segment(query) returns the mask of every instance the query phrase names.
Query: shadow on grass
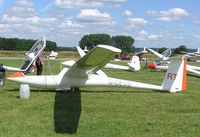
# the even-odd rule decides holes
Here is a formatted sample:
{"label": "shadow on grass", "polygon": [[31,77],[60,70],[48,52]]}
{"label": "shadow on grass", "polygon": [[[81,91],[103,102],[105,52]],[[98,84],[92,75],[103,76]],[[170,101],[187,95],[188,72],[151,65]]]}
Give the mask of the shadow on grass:
{"label": "shadow on grass", "polygon": [[[113,91],[109,90],[103,91],[98,90],[100,91],[95,91],[91,90],[91,91],[86,90],[82,90],[79,92],[86,93],[116,93],[125,94],[129,93],[127,94],[132,93],[132,94],[139,93],[152,93],[150,94],[155,93],[162,92],[164,91],[156,91],[152,90],[146,91],[141,91],[140,89],[136,91],[126,91],[128,90],[119,91],[121,90],[117,91]],[[152,91],[154,92],[151,92]]]}
{"label": "shadow on grass", "polygon": [[[31,90],[31,92],[54,92],[56,93],[55,97],[54,110],[54,128],[56,133],[67,134],[75,134],[77,131],[80,117],[81,111],[81,97],[80,92],[77,88],[75,91],[71,92],[66,92],[51,90]],[[19,92],[19,89],[10,89],[8,90],[5,91],[14,92]],[[20,97],[18,96],[17,96],[18,98]]]}
{"label": "shadow on grass", "polygon": [[191,76],[196,78],[200,78],[200,75],[190,74],[189,73],[186,75]]}
{"label": "shadow on grass", "polygon": [[81,97],[80,92],[79,90],[75,90],[77,91],[64,93],[60,92],[56,92],[54,110],[54,121],[55,131],[56,133],[60,133],[75,134],[77,131],[78,126],[81,112]]}
{"label": "shadow on grass", "polygon": [[[134,90],[135,91],[127,90],[100,90],[96,91],[92,90],[86,90],[82,89],[80,90],[76,90],[75,92],[90,93],[121,93],[119,94],[134,93],[132,94],[137,93],[156,93],[161,92],[166,93],[168,92],[160,91],[152,90],[148,90],[142,91],[142,89]],[[35,90],[31,90],[31,92],[51,92],[49,93],[53,92],[57,92],[55,93],[58,94],[60,93],[64,95],[65,94],[70,94],[74,92],[68,91],[63,91],[49,90],[45,89],[39,90],[35,89],[37,90],[33,89]],[[7,90],[5,91],[14,92],[19,92],[19,89],[9,89],[11,90]]]}

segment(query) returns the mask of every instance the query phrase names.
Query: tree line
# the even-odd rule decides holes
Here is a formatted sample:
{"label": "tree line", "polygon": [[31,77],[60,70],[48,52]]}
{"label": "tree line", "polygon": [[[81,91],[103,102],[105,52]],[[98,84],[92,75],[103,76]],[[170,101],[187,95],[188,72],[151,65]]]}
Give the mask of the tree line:
{"label": "tree line", "polygon": [[[36,41],[37,40],[27,39],[29,40],[25,39],[11,38],[1,38],[0,36],[0,50],[18,51],[26,51],[30,50],[32,46],[33,46]],[[46,41],[46,49],[45,49],[46,51],[57,50],[57,48],[58,48],[56,43],[51,41]]]}
{"label": "tree line", "polygon": [[[89,50],[100,44],[113,46],[122,50],[122,53],[134,53],[135,51],[134,43],[135,39],[130,36],[118,35],[120,36],[111,36],[107,34],[87,34],[89,35],[84,35],[79,42],[79,46],[83,49],[85,48],[85,45]],[[8,38],[1,38],[0,36],[0,50],[22,51],[28,51],[33,45],[33,44],[37,41],[32,39],[28,39]],[[73,47],[58,47],[56,43],[52,41],[46,41],[47,45],[45,50],[48,51],[53,51],[51,50],[58,51],[75,51],[75,48]],[[174,49],[172,49],[173,53],[176,54],[180,53],[180,51],[184,51],[186,52],[192,49],[186,49],[188,48],[184,45],[180,45],[180,46]],[[166,47],[163,47],[155,49],[160,53],[165,52],[163,51],[167,49]]]}
{"label": "tree line", "polygon": [[100,44],[105,45],[109,45],[113,46],[122,50],[122,53],[133,53],[135,50],[133,43],[134,45],[134,38],[133,38],[130,36],[125,36],[121,35],[117,36],[113,36],[111,37],[110,35],[106,34],[90,34],[88,35],[84,35],[79,42],[79,46],[83,49],[85,48],[85,45],[89,50],[95,47]]}

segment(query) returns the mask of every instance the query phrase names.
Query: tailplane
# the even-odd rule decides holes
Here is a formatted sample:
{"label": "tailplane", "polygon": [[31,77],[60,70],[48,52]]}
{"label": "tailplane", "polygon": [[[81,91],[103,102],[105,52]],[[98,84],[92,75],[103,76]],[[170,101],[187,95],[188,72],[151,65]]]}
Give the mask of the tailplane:
{"label": "tailplane", "polygon": [[175,58],[171,59],[169,67],[162,84],[162,89],[166,91],[169,91],[174,93],[179,91],[183,91],[186,90],[186,79],[187,75],[186,74],[187,58],[186,57],[182,57],[182,59],[176,59],[178,58],[174,59]]}

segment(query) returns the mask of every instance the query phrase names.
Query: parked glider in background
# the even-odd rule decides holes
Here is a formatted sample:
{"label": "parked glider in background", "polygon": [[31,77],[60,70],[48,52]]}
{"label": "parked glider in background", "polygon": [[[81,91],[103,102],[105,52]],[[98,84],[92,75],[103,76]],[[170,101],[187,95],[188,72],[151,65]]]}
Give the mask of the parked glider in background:
{"label": "parked glider in background", "polygon": [[38,56],[40,56],[44,50],[46,46],[46,43],[44,35],[43,38],[39,39],[32,47],[28,53],[26,54],[23,65],[22,64],[21,68],[11,67],[10,66],[0,65],[0,87],[3,87],[5,82],[5,75],[6,71],[12,71],[23,72],[25,74],[30,73],[28,72],[32,71],[33,67],[34,67],[34,63]]}
{"label": "parked glider in background", "polygon": [[30,86],[34,86],[55,89],[64,90],[68,90],[72,88],[78,87],[93,86],[105,86],[124,87],[150,89],[160,91],[165,91],[174,92],[182,91],[186,89],[186,66],[187,60],[183,59],[172,59],[169,68],[164,78],[163,82],[161,86],[139,82],[131,81],[127,80],[108,77],[101,69],[117,54],[121,52],[121,50],[114,47],[109,46],[105,45],[99,45],[86,54],[86,55],[81,58],[69,68],[65,68],[57,75],[35,76],[27,76],[19,72],[11,75],[7,77],[7,79],[13,81],[24,84],[29,84]]}
{"label": "parked glider in background", "polygon": [[199,49],[198,47],[196,52],[188,52],[180,51],[180,53],[185,54],[189,56],[200,56],[200,47]]}
{"label": "parked glider in background", "polygon": [[[148,65],[149,68],[153,69],[162,70],[166,71],[168,69],[168,65],[158,65],[161,61],[165,61],[169,60],[169,58],[169,54],[161,54],[151,49],[147,49],[156,55],[161,59],[160,62],[156,62],[155,60],[155,62]],[[191,65],[187,65],[186,70],[193,73],[200,75],[200,67],[195,66]],[[167,50],[164,52],[162,53],[168,53],[166,52]],[[164,55],[168,55],[168,56],[166,56]]]}
{"label": "parked glider in background", "polygon": [[[104,68],[115,69],[125,70],[132,71],[139,71],[140,69],[140,64],[139,57],[137,56],[133,56],[131,60],[128,64],[128,66],[118,65],[110,63],[107,63],[104,67]],[[81,57],[85,56],[86,54],[79,46],[75,47],[77,48],[77,50]],[[63,65],[69,66],[69,65],[68,61],[64,62],[63,61]]]}
{"label": "parked glider in background", "polygon": [[146,46],[145,48],[144,46],[143,51],[135,52],[135,55],[138,56],[145,54],[149,53],[148,52],[146,49]]}
{"label": "parked glider in background", "polygon": [[44,35],[43,38],[38,39],[36,42],[29,51],[26,55],[24,61],[23,65],[19,68],[13,67],[2,65],[1,67],[5,69],[5,70],[12,71],[22,72],[26,73],[30,72],[33,68],[34,66],[34,62],[37,58],[37,57],[41,55],[44,50],[46,46],[46,43]]}
{"label": "parked glider in background", "polygon": [[161,54],[157,52],[152,49],[149,48],[148,50],[153,53],[158,57],[155,62],[157,64],[162,63],[160,62],[169,60],[169,58],[171,55],[171,49],[169,48],[167,49]]}

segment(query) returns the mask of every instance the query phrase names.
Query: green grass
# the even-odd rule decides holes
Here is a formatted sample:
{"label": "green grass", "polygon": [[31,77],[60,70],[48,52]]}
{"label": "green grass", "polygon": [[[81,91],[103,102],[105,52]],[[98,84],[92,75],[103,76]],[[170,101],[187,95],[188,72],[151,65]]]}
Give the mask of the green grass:
{"label": "green grass", "polygon": [[[6,81],[6,86],[0,89],[0,136],[5,137],[30,137],[34,136],[51,137],[77,136],[88,137],[108,137],[139,137],[161,136],[166,137],[176,136],[195,137],[200,135],[200,78],[189,75],[188,77],[187,84],[188,87],[187,91],[175,94],[155,92],[151,90],[120,88],[112,87],[88,87],[82,88],[78,91],[70,93],[57,92],[50,90],[34,88],[31,88],[31,98],[27,100],[23,100],[19,99],[19,85],[9,81]],[[109,76],[126,79],[157,84],[161,84],[165,72],[157,72],[149,70],[142,70],[136,73],[125,71],[103,69]],[[58,61],[45,61],[46,66],[44,70],[46,74],[50,74],[50,66],[53,74],[58,73],[61,69],[60,65],[61,61],[57,60]],[[23,60],[13,60],[1,59],[0,62],[12,66],[20,66]]]}

